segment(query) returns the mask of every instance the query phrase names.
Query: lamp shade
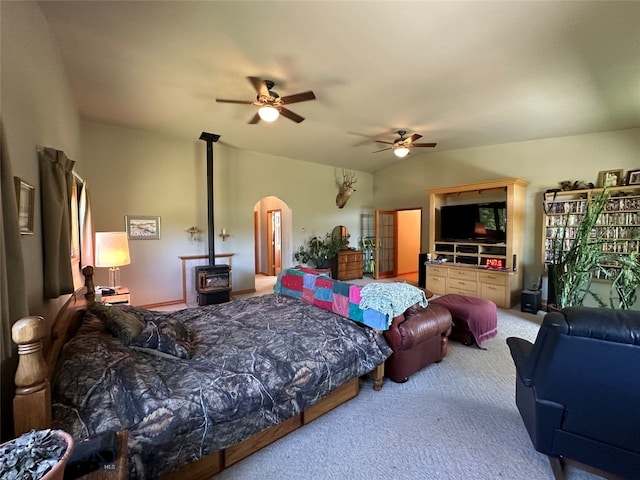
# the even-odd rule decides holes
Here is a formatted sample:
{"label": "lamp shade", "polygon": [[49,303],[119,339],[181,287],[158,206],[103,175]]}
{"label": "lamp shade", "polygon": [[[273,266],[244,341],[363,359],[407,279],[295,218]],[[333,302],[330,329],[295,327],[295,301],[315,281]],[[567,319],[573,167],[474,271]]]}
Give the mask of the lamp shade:
{"label": "lamp shade", "polygon": [[267,122],[272,122],[277,119],[279,115],[279,111],[275,107],[267,105],[268,106],[263,106],[259,108],[258,113],[261,119]]}
{"label": "lamp shade", "polygon": [[127,236],[126,232],[96,232],[95,247],[95,267],[116,267],[130,264],[130,256]]}
{"label": "lamp shade", "polygon": [[409,148],[402,146],[394,148],[394,153],[397,157],[402,158],[408,155],[409,153]]}

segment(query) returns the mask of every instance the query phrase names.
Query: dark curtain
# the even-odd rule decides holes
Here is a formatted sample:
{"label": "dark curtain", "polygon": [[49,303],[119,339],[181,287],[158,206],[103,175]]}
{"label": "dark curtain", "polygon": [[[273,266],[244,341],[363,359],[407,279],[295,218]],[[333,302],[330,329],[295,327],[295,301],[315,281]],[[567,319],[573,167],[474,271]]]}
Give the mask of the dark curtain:
{"label": "dark curtain", "polygon": [[17,364],[16,347],[12,345],[11,334],[11,326],[18,320],[28,314],[27,294],[20,232],[19,227],[16,193],[4,131],[0,120],[0,136],[1,140],[0,159],[0,271],[0,424],[0,443],[11,438],[13,434],[12,413],[12,400],[14,389],[13,379]]}
{"label": "dark curtain", "polygon": [[75,162],[67,158],[64,152],[50,148],[44,148],[39,154],[41,198],[43,258],[44,298],[56,298],[64,294],[73,293],[74,289],[71,261],[71,220],[70,207],[71,191],[73,187],[73,177],[72,170]]}
{"label": "dark curtain", "polygon": [[22,249],[19,228],[16,192],[4,132],[0,123],[1,136],[0,177],[1,177],[0,188],[1,203],[0,218],[2,226],[0,233],[0,312],[1,316],[0,343],[0,360],[3,361],[10,356],[12,351],[11,326],[17,320],[28,315],[27,299]]}

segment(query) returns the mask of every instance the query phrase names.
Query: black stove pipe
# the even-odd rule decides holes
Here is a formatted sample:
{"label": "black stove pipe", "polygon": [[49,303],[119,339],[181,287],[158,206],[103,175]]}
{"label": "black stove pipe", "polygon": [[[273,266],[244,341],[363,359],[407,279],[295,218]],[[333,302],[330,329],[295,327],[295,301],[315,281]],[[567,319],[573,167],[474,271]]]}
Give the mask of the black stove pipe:
{"label": "black stove pipe", "polygon": [[213,143],[217,142],[221,135],[219,135],[206,132],[202,132],[199,139],[205,141],[207,145],[207,197],[208,219],[208,235],[209,257],[209,265],[215,265],[215,251],[214,240],[215,236],[214,225],[214,213],[213,172]]}

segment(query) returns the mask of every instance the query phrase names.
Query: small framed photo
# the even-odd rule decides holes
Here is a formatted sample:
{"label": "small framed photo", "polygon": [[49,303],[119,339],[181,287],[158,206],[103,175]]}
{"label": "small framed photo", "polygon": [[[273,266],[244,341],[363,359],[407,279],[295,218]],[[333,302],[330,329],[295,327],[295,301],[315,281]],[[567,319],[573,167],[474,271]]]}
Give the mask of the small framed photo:
{"label": "small framed photo", "polygon": [[160,216],[141,216],[127,215],[125,218],[125,223],[128,239],[134,240],[139,239],[146,239],[153,240],[160,239]]}
{"label": "small framed photo", "polygon": [[640,169],[635,169],[637,170],[631,170],[627,172],[626,180],[626,184],[629,185],[640,185]]}
{"label": "small framed photo", "polygon": [[611,170],[603,171],[599,172],[598,179],[598,187],[602,188],[605,187],[619,186],[622,185],[623,175],[624,171],[621,169],[617,169],[615,170]]}
{"label": "small framed photo", "polygon": [[18,210],[18,221],[20,234],[33,234],[34,220],[35,187],[22,180],[18,177],[14,177],[14,182],[15,186]]}

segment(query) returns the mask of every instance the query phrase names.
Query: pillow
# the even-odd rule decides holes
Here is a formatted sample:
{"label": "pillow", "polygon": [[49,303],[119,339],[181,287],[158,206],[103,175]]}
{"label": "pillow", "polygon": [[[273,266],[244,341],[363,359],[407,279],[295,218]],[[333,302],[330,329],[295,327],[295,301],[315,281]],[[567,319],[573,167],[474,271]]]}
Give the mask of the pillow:
{"label": "pillow", "polygon": [[155,351],[183,359],[190,359],[193,355],[195,351],[195,345],[194,336],[192,332],[187,326],[180,322],[170,318],[158,318],[147,322],[143,330],[131,341],[131,345],[142,351],[152,352],[147,350]]}
{"label": "pillow", "polygon": [[108,306],[95,302],[88,305],[88,311],[102,320],[109,331],[126,345],[129,345],[132,339],[140,334],[145,325],[136,315],[125,311],[117,306]]}

